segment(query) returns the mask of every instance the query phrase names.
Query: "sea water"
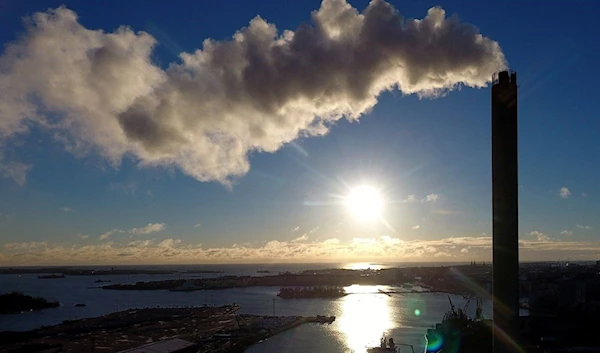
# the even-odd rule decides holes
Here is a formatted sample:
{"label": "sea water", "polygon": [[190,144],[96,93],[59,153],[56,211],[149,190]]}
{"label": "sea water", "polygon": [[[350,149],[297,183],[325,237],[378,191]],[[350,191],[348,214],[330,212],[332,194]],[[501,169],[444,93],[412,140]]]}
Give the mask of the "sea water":
{"label": "sea water", "polygon": [[[457,308],[464,308],[467,302],[462,296],[426,293],[383,294],[379,291],[398,290],[389,286],[352,286],[345,289],[352,294],[336,299],[281,299],[277,297],[278,287],[256,287],[186,292],[105,290],[98,287],[107,283],[94,283],[97,279],[108,280],[112,283],[130,283],[180,278],[214,277],[225,275],[256,275],[257,268],[275,272],[284,271],[296,272],[305,269],[334,268],[334,265],[312,264],[308,265],[230,265],[194,267],[177,267],[178,270],[192,269],[221,270],[227,273],[156,275],[69,276],[63,279],[38,279],[36,274],[12,275],[0,275],[0,292],[20,291],[26,294],[60,302],[61,307],[10,315],[0,315],[0,331],[15,330],[21,331],[33,329],[45,325],[54,325],[63,321],[98,316],[130,308],[181,306],[221,305],[235,303],[241,306],[240,313],[264,315],[299,316],[333,315],[337,318],[331,325],[307,324],[279,334],[251,347],[247,351],[251,353],[282,352],[365,352],[365,347],[378,345],[381,336],[393,337],[395,342],[413,345],[416,352],[423,352],[426,330],[442,320],[443,315],[450,309],[450,299]],[[483,306],[484,315],[490,317],[492,304],[486,299]],[[470,303],[468,310],[473,315],[475,308],[475,303]],[[85,303],[86,307],[74,307],[78,303]],[[174,269],[175,267],[154,267],[158,269]],[[412,351],[409,347],[405,347],[407,353]]]}

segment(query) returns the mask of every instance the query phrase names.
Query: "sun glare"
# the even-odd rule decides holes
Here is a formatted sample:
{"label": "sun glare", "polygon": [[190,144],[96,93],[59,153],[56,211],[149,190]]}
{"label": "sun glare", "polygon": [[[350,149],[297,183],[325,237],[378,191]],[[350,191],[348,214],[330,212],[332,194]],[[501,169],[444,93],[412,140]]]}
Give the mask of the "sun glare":
{"label": "sun glare", "polygon": [[380,218],[383,206],[383,200],[378,190],[370,186],[364,185],[352,190],[348,195],[345,200],[346,205],[355,218],[362,221],[367,221]]}
{"label": "sun glare", "polygon": [[345,334],[347,346],[354,352],[365,352],[367,346],[377,346],[382,333],[389,331],[394,325],[392,319],[392,315],[393,309],[391,305],[391,299],[384,295],[378,294],[378,286],[364,286],[354,285],[345,288],[347,293],[355,293],[346,296],[340,300],[342,312],[336,322],[339,326],[341,332]]}

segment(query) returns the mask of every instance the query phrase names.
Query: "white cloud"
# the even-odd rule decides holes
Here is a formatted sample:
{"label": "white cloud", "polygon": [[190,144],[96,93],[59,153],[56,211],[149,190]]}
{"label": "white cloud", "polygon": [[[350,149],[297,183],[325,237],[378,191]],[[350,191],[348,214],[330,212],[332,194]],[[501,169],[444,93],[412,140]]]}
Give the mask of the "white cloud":
{"label": "white cloud", "polygon": [[544,242],[550,241],[550,238],[545,234],[541,232],[537,231],[533,231],[528,234],[537,240],[537,241]]}
{"label": "white cloud", "polygon": [[561,198],[565,199],[570,197],[571,196],[571,192],[570,192],[569,188],[565,187],[561,187],[558,194]]}
{"label": "white cloud", "polygon": [[576,225],[577,228],[582,229],[588,230],[592,228],[591,226],[585,225],[578,225],[580,224]]}
{"label": "white cloud", "polygon": [[464,254],[467,253],[469,253],[469,250],[466,248],[462,248],[460,252]]}
{"label": "white cloud", "polygon": [[84,240],[89,238],[89,235],[83,234],[84,235],[80,235],[79,238]]}
{"label": "white cloud", "polygon": [[434,193],[430,193],[432,194],[428,194],[422,201],[423,202],[437,202],[438,198],[439,200],[439,195]]}
{"label": "white cloud", "polygon": [[[85,245],[54,244],[46,242],[5,243],[0,250],[0,264],[7,266],[22,264],[33,265],[84,264],[91,263],[108,264],[131,263],[129,264],[184,263],[212,262],[219,263],[281,261],[279,262],[328,261],[338,262],[347,261],[387,261],[396,260],[421,262],[427,259],[460,256],[463,248],[473,252],[489,252],[491,248],[491,237],[454,237],[430,240],[406,240],[385,235],[380,237],[370,238],[359,238],[343,241],[337,238],[328,239],[323,241],[304,241],[300,242],[272,240],[268,242],[251,244],[246,243],[228,247],[209,247],[198,244],[188,244],[178,239],[148,240],[109,242]],[[600,242],[578,242],[572,241],[538,240],[536,235],[533,240],[519,240],[520,256],[524,261],[551,259],[561,256],[595,259],[600,251]]]}
{"label": "white cloud", "polygon": [[13,251],[21,251],[28,250],[30,251],[47,247],[48,245],[49,244],[45,241],[41,242],[34,241],[30,241],[32,242],[12,242],[4,244],[3,248]]}
{"label": "white cloud", "polygon": [[119,233],[128,233],[134,235],[145,235],[163,231],[166,229],[165,223],[148,223],[146,226],[133,228],[126,231],[116,228],[115,228],[100,235],[98,239],[101,240],[105,240],[109,239],[113,235]]}
{"label": "white cloud", "polygon": [[158,247],[163,248],[168,248],[166,249],[172,248],[181,243],[183,241],[179,239],[165,239],[158,244]]}
{"label": "white cloud", "polygon": [[65,206],[61,207],[60,206],[59,210],[66,213],[72,212],[73,210],[72,208]]}
{"label": "white cloud", "polygon": [[132,241],[128,243],[128,246],[133,247],[146,247],[150,246],[155,242],[152,240],[148,240],[150,239],[141,241],[143,240]]}
{"label": "white cloud", "polygon": [[353,244],[367,244],[371,245],[376,244],[377,240],[376,238],[353,238],[352,241]]}
{"label": "white cloud", "polygon": [[205,40],[201,49],[179,54],[179,59],[164,70],[152,62],[156,39],[146,32],[135,32],[125,25],[112,32],[87,29],[79,23],[76,13],[64,7],[33,14],[26,22],[26,34],[6,47],[0,59],[0,135],[2,139],[26,132],[33,126],[48,130],[70,152],[80,156],[94,151],[117,167],[124,156],[129,156],[142,167],[161,166],[174,167],[201,181],[219,181],[227,185],[250,169],[248,155],[252,151],[273,152],[299,137],[322,136],[343,116],[354,121],[373,108],[382,92],[398,89],[404,94],[416,94],[422,97],[435,97],[462,86],[485,87],[495,72],[506,67],[506,60],[497,42],[481,35],[475,26],[462,22],[439,7],[430,8],[423,19],[405,19],[389,3],[373,0],[362,13],[343,0],[324,0],[311,17],[313,24],[282,32],[258,16],[227,41]]}
{"label": "white cloud", "polygon": [[104,233],[100,235],[98,239],[101,240],[106,240],[110,238],[113,235],[117,233],[124,233],[124,231],[116,228],[113,229]]}
{"label": "white cloud", "polygon": [[560,232],[560,235],[567,236],[571,236],[573,235],[573,231],[564,230]]}
{"label": "white cloud", "polygon": [[166,229],[166,227],[165,223],[148,223],[146,226],[138,228],[133,228],[128,231],[128,233],[135,235],[144,235],[153,233],[160,232]]}
{"label": "white cloud", "polygon": [[415,225],[410,228],[413,230],[418,230],[420,227],[420,225]]}
{"label": "white cloud", "polygon": [[394,244],[398,244],[402,241],[398,238],[394,238],[388,235],[383,235],[385,236],[381,236],[380,239],[382,241],[387,245]]}
{"label": "white cloud", "polygon": [[298,231],[300,227],[298,226],[297,226],[290,231],[292,232],[297,232]]}
{"label": "white cloud", "polygon": [[586,197],[589,195],[587,193],[583,192],[581,194],[582,197]]}
{"label": "white cloud", "polygon": [[[28,172],[32,169],[32,165],[23,164],[23,163],[11,161],[11,162],[4,160],[3,156],[0,152],[0,177],[11,179],[20,186],[24,186],[27,181],[27,176]],[[0,111],[0,142],[2,142],[2,131],[1,127],[2,121],[2,114]],[[0,97],[0,108],[2,107],[1,103],[2,97]]]}
{"label": "white cloud", "polygon": [[451,257],[452,255],[447,252],[438,252],[434,254],[434,257]]}
{"label": "white cloud", "polygon": [[317,226],[316,227],[310,230],[309,233],[310,234],[312,234],[318,231],[320,228],[321,227]]}
{"label": "white cloud", "polygon": [[303,234],[302,236],[298,237],[291,241],[294,243],[303,242],[308,240],[308,238],[307,234]]}
{"label": "white cloud", "polygon": [[201,223],[198,223],[194,225],[194,229],[195,228],[201,227]]}
{"label": "white cloud", "polygon": [[405,203],[409,203],[417,201],[416,200],[416,196],[415,194],[412,194],[408,195],[406,199],[404,201]]}

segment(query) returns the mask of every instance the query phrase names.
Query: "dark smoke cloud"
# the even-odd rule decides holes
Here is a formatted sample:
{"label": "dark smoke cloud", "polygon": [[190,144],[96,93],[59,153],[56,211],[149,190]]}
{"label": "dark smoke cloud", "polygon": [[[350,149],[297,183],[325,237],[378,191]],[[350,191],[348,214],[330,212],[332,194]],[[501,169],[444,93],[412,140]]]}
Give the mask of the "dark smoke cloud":
{"label": "dark smoke cloud", "polygon": [[218,181],[226,184],[249,171],[248,153],[255,151],[273,152],[300,136],[326,135],[331,124],[340,118],[357,119],[375,105],[380,92],[395,89],[424,97],[440,96],[460,85],[483,88],[494,73],[507,65],[498,43],[482,36],[476,27],[459,21],[457,17],[447,17],[442,8],[431,8],[423,19],[405,19],[386,1],[373,0],[361,14],[344,0],[324,0],[319,10],[312,13],[312,24],[304,24],[294,31],[279,32],[274,26],[258,16],[227,41],[204,40],[202,49],[180,55],[181,60],[164,70],[152,63],[151,56],[156,40],[149,34],[122,27],[111,33],[87,29],[80,25],[74,12],[64,7],[33,15],[23,38],[7,47],[0,60],[0,141],[27,130],[34,123],[49,129],[73,153],[95,151],[117,166],[125,155],[132,157],[142,166],[175,166],[200,181]]}

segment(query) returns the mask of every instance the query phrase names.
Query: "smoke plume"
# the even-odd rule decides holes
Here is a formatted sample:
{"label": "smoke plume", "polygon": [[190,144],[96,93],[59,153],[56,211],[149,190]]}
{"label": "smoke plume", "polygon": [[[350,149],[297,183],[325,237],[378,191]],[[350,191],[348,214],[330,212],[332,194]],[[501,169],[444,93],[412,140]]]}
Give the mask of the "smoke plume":
{"label": "smoke plume", "polygon": [[27,131],[34,125],[46,129],[73,154],[98,153],[117,167],[125,155],[143,166],[173,166],[201,181],[218,181],[226,184],[250,170],[248,155],[252,152],[273,152],[300,136],[325,135],[333,122],[342,118],[357,119],[372,108],[383,91],[397,89],[404,94],[417,94],[424,97],[436,97],[462,85],[473,87],[484,87],[494,72],[506,67],[505,58],[497,42],[482,36],[477,28],[445,13],[441,7],[431,8],[423,19],[404,19],[393,6],[383,0],[373,0],[362,13],[343,0],[324,0],[320,8],[311,15],[311,23],[279,33],[274,25],[257,16],[228,40],[205,39],[201,49],[180,54],[180,60],[163,69],[152,62],[152,51],[157,42],[150,34],[121,27],[110,33],[87,29],[79,23],[75,12],[63,7],[35,14],[26,21],[26,33],[17,41],[8,45],[0,58],[0,143]]}

